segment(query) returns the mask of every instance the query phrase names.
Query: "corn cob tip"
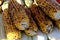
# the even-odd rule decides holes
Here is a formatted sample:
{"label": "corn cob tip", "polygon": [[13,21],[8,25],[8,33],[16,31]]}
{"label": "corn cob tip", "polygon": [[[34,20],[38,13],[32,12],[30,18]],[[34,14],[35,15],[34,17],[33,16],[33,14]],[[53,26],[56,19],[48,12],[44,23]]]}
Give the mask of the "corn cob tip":
{"label": "corn cob tip", "polygon": [[58,10],[58,11],[54,13],[55,19],[59,20],[60,18],[60,10]]}
{"label": "corn cob tip", "polygon": [[28,23],[29,25],[29,21],[27,20],[22,20],[22,22],[20,24],[22,28],[22,30],[26,30],[24,29],[29,27]]}
{"label": "corn cob tip", "polygon": [[37,31],[29,30],[25,30],[26,35],[30,36],[34,36],[37,35]]}
{"label": "corn cob tip", "polygon": [[48,25],[46,26],[46,30],[47,32],[45,33],[49,33],[52,32],[52,27],[54,26],[50,25]]}
{"label": "corn cob tip", "polygon": [[60,28],[60,20],[56,20],[58,21],[55,21],[56,26],[59,30]]}

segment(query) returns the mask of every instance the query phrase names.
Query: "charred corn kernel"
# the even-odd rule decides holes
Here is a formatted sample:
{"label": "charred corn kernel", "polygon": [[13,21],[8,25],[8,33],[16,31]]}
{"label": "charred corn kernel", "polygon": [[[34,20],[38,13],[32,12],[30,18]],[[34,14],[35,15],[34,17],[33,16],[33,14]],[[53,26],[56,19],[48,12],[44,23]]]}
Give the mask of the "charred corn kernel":
{"label": "charred corn kernel", "polygon": [[46,1],[47,0],[36,0],[39,7],[41,7],[41,8],[45,13],[47,15],[52,19],[55,20],[59,20],[60,18],[60,10],[58,10],[57,6],[51,3]]}
{"label": "charred corn kernel", "polygon": [[38,30],[37,26],[35,22],[31,16],[31,13],[29,9],[27,8],[26,7],[26,11],[30,21],[29,29],[28,27],[25,31],[26,35],[30,36],[34,36],[37,35],[37,30]]}
{"label": "charred corn kernel", "polygon": [[24,6],[23,6],[19,4],[14,0],[12,0],[9,2],[9,6],[8,9],[9,7],[9,12],[11,15],[14,25],[20,30],[24,30],[29,27],[29,19],[27,15],[26,14]]}
{"label": "charred corn kernel", "polygon": [[58,21],[55,21],[56,26],[59,30],[60,28],[60,20],[56,20]]}
{"label": "charred corn kernel", "polygon": [[5,28],[5,32],[7,40],[12,40],[21,38],[21,32],[14,27],[11,20],[10,16],[8,12],[8,9],[5,9],[2,14],[4,27]]}
{"label": "charred corn kernel", "polygon": [[42,10],[37,6],[35,4],[30,7],[30,8],[32,12],[32,14],[31,12],[32,16],[36,22],[39,26],[39,28],[42,32],[46,33],[50,33],[53,29],[53,24],[52,23],[46,16],[43,12],[44,11],[40,11]]}

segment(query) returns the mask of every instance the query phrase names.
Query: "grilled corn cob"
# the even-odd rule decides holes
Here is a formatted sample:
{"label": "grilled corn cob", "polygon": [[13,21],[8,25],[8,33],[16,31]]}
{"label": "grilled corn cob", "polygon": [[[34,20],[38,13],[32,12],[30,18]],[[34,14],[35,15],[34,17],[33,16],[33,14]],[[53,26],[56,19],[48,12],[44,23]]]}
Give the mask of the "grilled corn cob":
{"label": "grilled corn cob", "polygon": [[46,1],[47,0],[36,0],[37,3],[40,8],[41,6],[41,8],[45,13],[47,15],[52,19],[55,20],[59,20],[60,18],[60,10],[58,10],[57,6],[51,3]]}
{"label": "grilled corn cob", "polygon": [[38,30],[37,26],[35,22],[31,16],[31,13],[29,9],[27,8],[26,7],[26,11],[30,21],[29,29],[28,27],[25,31],[26,35],[30,36],[34,36],[37,35],[37,30]]}
{"label": "grilled corn cob", "polygon": [[30,8],[32,12],[32,16],[35,20],[39,26],[39,28],[42,32],[46,33],[50,33],[53,29],[53,25],[51,21],[47,18],[43,12],[44,11],[40,11],[42,10],[37,6],[35,4],[30,7]]}
{"label": "grilled corn cob", "polygon": [[22,37],[21,36],[21,35],[20,31],[15,28],[12,23],[10,16],[8,12],[8,9],[5,9],[3,13],[2,12],[3,22],[4,26],[6,35],[7,40],[13,40],[17,39],[17,40]]}
{"label": "grilled corn cob", "polygon": [[9,3],[9,12],[11,15],[14,25],[20,30],[24,30],[29,27],[29,19],[27,15],[26,14],[24,6],[23,6],[19,4],[14,0],[11,0]]}
{"label": "grilled corn cob", "polygon": [[60,20],[56,20],[58,21],[55,21],[56,26],[59,30],[60,28]]}

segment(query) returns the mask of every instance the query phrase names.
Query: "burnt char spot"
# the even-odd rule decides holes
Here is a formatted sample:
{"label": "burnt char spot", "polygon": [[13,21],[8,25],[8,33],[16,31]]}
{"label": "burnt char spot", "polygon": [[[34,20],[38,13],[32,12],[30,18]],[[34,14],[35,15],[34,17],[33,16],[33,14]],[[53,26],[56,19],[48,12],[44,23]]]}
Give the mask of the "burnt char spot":
{"label": "burnt char spot", "polygon": [[26,24],[22,24],[20,25],[24,25]]}
{"label": "burnt char spot", "polygon": [[16,36],[15,35],[15,37],[16,37]]}
{"label": "burnt char spot", "polygon": [[58,20],[59,22],[60,20],[60,19]]}
{"label": "burnt char spot", "polygon": [[28,34],[30,34],[29,32]]}
{"label": "burnt char spot", "polygon": [[48,33],[50,33],[50,30],[48,30]]}
{"label": "burnt char spot", "polygon": [[22,17],[23,20],[25,17]]}
{"label": "burnt char spot", "polygon": [[26,29],[29,30],[29,28]]}
{"label": "burnt char spot", "polygon": [[36,30],[35,32],[37,32]]}
{"label": "burnt char spot", "polygon": [[40,18],[39,16],[38,18]]}
{"label": "burnt char spot", "polygon": [[48,25],[47,23],[46,25]]}
{"label": "burnt char spot", "polygon": [[8,17],[5,19],[10,19]]}
{"label": "burnt char spot", "polygon": [[32,23],[33,23],[33,21],[29,22]]}
{"label": "burnt char spot", "polygon": [[32,20],[32,17],[28,18],[31,20]]}
{"label": "burnt char spot", "polygon": [[20,20],[19,23],[21,22]]}
{"label": "burnt char spot", "polygon": [[52,26],[52,25],[53,24],[49,25]]}

